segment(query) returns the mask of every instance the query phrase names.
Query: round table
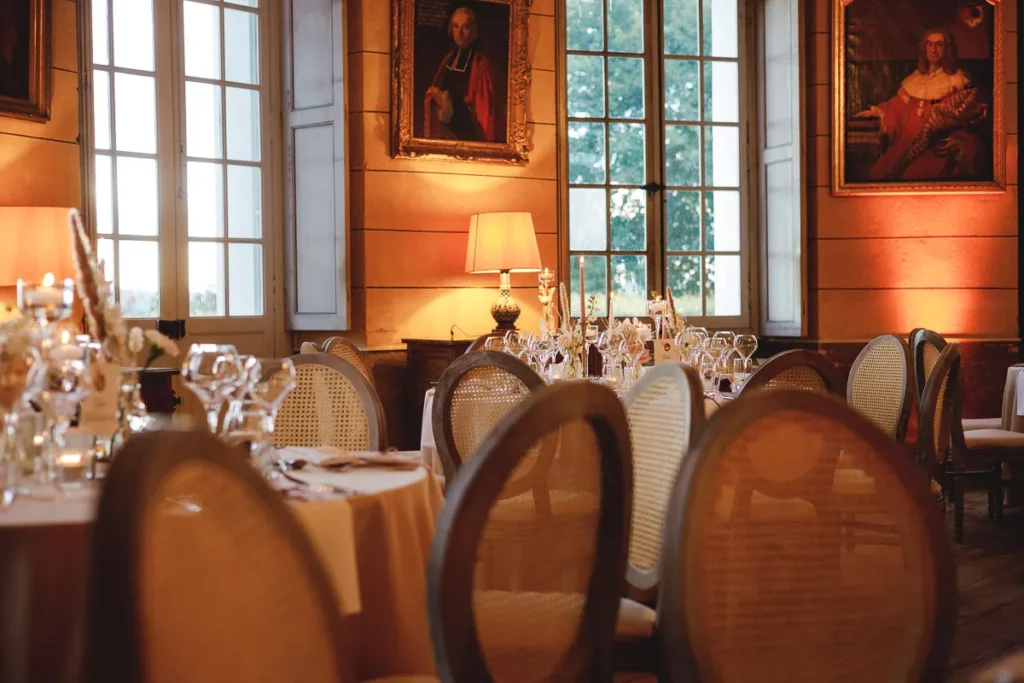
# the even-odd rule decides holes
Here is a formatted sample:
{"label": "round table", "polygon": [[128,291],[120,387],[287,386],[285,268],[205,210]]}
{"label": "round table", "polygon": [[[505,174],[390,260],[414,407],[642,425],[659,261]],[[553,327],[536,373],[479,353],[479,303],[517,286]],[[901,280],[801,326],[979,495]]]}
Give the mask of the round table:
{"label": "round table", "polygon": [[[435,669],[426,608],[426,574],[435,521],[444,500],[432,475],[423,467],[412,470],[362,468],[323,474],[333,485],[360,492],[351,496],[334,496],[316,500],[289,500],[289,506],[308,534],[331,579],[344,620],[359,680],[401,674],[433,675]],[[6,683],[77,680],[84,644],[86,577],[89,565],[90,539],[99,489],[91,487],[65,492],[58,501],[21,497],[10,507],[0,509],[0,679]],[[419,452],[399,454],[418,458]]]}

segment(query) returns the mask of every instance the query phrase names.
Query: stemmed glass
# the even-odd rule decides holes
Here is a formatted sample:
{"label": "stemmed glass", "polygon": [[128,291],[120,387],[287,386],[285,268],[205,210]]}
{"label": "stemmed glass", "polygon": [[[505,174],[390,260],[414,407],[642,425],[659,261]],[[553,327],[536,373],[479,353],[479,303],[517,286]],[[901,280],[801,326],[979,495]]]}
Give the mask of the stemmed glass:
{"label": "stemmed glass", "polygon": [[73,472],[81,472],[83,476],[89,468],[80,455],[76,462],[63,460],[63,451],[66,445],[66,435],[79,405],[92,392],[92,378],[84,350],[74,346],[63,345],[52,349],[40,370],[38,391],[34,399],[50,422],[51,447],[43,459],[43,471],[44,483],[50,483],[60,478],[59,484],[70,484],[69,477]]}
{"label": "stemmed glass", "polygon": [[3,340],[0,349],[0,413],[3,419],[4,431],[3,452],[2,456],[4,485],[1,502],[6,506],[13,502],[20,484],[21,464],[19,456],[19,444],[17,436],[19,415],[25,406],[25,399],[30,397],[38,389],[41,360],[39,354],[33,347],[27,345],[19,349],[7,344],[8,340]]}
{"label": "stemmed glass", "polygon": [[505,333],[503,340],[505,352],[518,358],[521,358],[524,346],[524,340],[522,335],[516,330],[511,330]]}
{"label": "stemmed glass", "polygon": [[277,414],[287,397],[297,386],[297,372],[292,360],[288,358],[261,358],[254,361],[259,369],[250,386],[250,394],[254,402],[264,410],[266,430],[268,435],[273,433]]}
{"label": "stemmed glass", "polygon": [[[734,346],[738,355],[740,356],[739,361],[740,369],[744,376],[748,376],[752,371],[752,363],[751,359],[758,347],[758,339],[752,334],[741,334],[736,336]],[[734,366],[738,364],[734,363]]]}
{"label": "stemmed glass", "polygon": [[193,344],[186,356],[182,369],[182,381],[197,397],[203,405],[211,433],[217,434],[220,411],[225,401],[244,380],[243,370],[240,357],[235,347],[231,345],[203,344]]}
{"label": "stemmed glass", "polygon": [[504,351],[504,337],[492,336],[486,339],[483,345],[483,350],[498,351]]}
{"label": "stemmed glass", "polygon": [[717,390],[720,378],[720,374],[721,365],[724,361],[728,353],[732,350],[732,346],[725,336],[720,336],[717,334],[707,341],[704,346],[704,351],[710,359],[713,364],[713,372],[711,378],[711,391]]}
{"label": "stemmed glass", "polygon": [[632,341],[623,340],[620,346],[621,354],[626,358],[629,368],[628,373],[624,378],[623,389],[627,389],[631,388],[638,378],[638,369],[640,361],[646,349],[646,345],[637,338]]}
{"label": "stemmed glass", "polygon": [[[702,350],[709,336],[707,330],[702,327],[690,326],[685,328],[682,334],[682,345],[684,356],[684,360],[694,366],[698,364],[699,360],[698,355]],[[681,341],[677,337],[677,344]]]}

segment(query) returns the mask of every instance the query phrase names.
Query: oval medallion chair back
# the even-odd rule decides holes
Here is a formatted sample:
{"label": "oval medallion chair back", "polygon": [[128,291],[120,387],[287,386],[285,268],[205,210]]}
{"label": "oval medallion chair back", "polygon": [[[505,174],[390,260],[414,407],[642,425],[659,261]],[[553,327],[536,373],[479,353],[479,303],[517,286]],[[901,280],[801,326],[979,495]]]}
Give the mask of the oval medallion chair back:
{"label": "oval medallion chair back", "polygon": [[797,349],[780,353],[770,358],[754,371],[743,386],[742,391],[761,389],[761,388],[778,389],[788,388],[842,395],[844,390],[842,375],[831,361],[823,355],[813,351]]}
{"label": "oval medallion chair back", "polygon": [[156,432],[134,436],[119,454],[106,479],[95,524],[88,617],[87,680],[93,683],[154,683],[299,680],[311,683],[353,680],[344,662],[337,599],[311,544],[278,494],[245,461],[245,455],[207,434],[192,432]]}
{"label": "oval medallion chair back", "polygon": [[332,337],[324,341],[323,346],[323,352],[342,359],[354,366],[367,380],[372,385],[374,385],[373,377],[371,372],[364,352],[348,339],[341,337]]}
{"label": "oval medallion chair back", "polygon": [[[944,523],[920,471],[894,441],[836,397],[780,389],[740,398],[716,414],[694,451],[683,462],[668,517],[659,616],[667,681],[715,681],[725,683],[816,683],[840,680],[855,683],[886,681],[940,682],[951,643],[955,616],[955,570]],[[834,466],[841,452],[856,458],[873,482],[869,505],[891,530],[889,538],[846,530],[832,505]]]}
{"label": "oval medallion chair back", "polygon": [[703,392],[700,378],[690,366],[676,363],[662,363],[650,369],[628,393],[625,400],[633,457],[633,507],[626,579],[638,598],[654,597],[658,586],[663,527],[673,483],[683,459],[700,434],[704,424]]}
{"label": "oval medallion chair back", "polygon": [[947,343],[945,339],[937,333],[923,328],[917,328],[911,332],[909,339],[909,347],[911,362],[915,383],[915,397],[920,398],[924,391],[926,383],[935,365],[942,350],[946,347]]}
{"label": "oval medallion chair back", "polygon": [[851,369],[847,385],[847,400],[849,405],[866,417],[881,430],[896,440],[902,442],[905,436],[910,410],[913,379],[910,367],[908,346],[902,338],[892,335],[882,335],[869,342],[857,357]]}
{"label": "oval medallion chair back", "polygon": [[297,386],[286,398],[277,416],[272,441],[275,446],[298,446],[309,447],[330,446],[348,450],[381,450],[384,445],[385,426],[384,413],[374,389],[355,367],[339,358],[325,354],[301,354],[291,357],[296,369]]}
{"label": "oval medallion chair back", "polygon": [[447,482],[453,481],[459,469],[472,454],[480,442],[501,420],[508,412],[535,391],[545,385],[544,380],[524,363],[511,355],[496,351],[478,351],[458,357],[444,372],[436,387],[431,419],[436,444]]}
{"label": "oval medallion chair back", "polygon": [[[611,681],[612,642],[626,562],[632,482],[629,431],[622,404],[611,390],[591,383],[568,382],[542,388],[514,407],[486,438],[450,489],[435,532],[428,574],[428,608],[439,678],[446,683]],[[561,431],[559,452],[547,478],[546,495],[528,494],[521,500],[507,496],[507,488],[514,485],[519,470],[532,468],[528,461],[538,443]],[[518,537],[500,543],[514,528]],[[509,559],[523,571],[510,572]]]}

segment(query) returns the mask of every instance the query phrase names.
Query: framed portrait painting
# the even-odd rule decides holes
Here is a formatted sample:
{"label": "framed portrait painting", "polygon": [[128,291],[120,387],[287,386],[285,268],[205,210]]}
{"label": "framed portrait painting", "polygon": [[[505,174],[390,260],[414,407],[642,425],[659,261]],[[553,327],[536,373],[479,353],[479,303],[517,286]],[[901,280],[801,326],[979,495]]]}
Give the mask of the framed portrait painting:
{"label": "framed portrait painting", "polygon": [[393,0],[393,20],[394,64],[392,88],[392,154],[398,157],[432,157],[525,164],[527,160],[526,100],[530,81],[530,69],[527,56],[528,0]]}
{"label": "framed portrait painting", "polygon": [[1015,0],[834,0],[833,25],[833,193],[837,195],[981,192],[1005,191],[1004,78],[1002,66],[1003,2]]}
{"label": "framed portrait painting", "polygon": [[1,0],[0,5],[0,115],[11,116],[41,121],[50,120],[51,47],[50,14],[51,0]]}

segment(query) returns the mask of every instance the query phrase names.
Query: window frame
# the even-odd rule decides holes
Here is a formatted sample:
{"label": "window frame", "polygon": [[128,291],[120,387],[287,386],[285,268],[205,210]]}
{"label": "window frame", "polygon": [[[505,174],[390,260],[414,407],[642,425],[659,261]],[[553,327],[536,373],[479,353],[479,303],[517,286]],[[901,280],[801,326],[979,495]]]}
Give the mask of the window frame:
{"label": "window frame", "polygon": [[[740,314],[735,316],[687,316],[687,323],[714,329],[753,330],[758,326],[760,297],[759,293],[758,162],[760,152],[756,138],[758,115],[756,40],[754,0],[737,0],[737,56],[739,89],[738,98],[739,164],[741,289]],[[664,163],[667,120],[664,109],[664,0],[642,0],[644,9],[645,118],[641,120],[647,127],[647,183],[655,182],[662,186],[647,196],[647,238],[648,290],[664,294],[668,253],[666,249],[667,180]],[[618,253],[629,254],[644,252],[616,252],[611,249],[609,217],[607,249],[603,252],[570,250],[569,220],[569,130],[567,68],[568,56],[580,52],[569,50],[567,44],[567,10],[565,1],[556,4],[555,30],[556,38],[556,97],[558,153],[558,255],[562,282],[570,283],[572,257],[579,253],[601,255],[609,259],[608,292],[611,288],[610,258]],[[685,189],[701,192],[701,227],[702,245],[701,258],[717,253],[703,250],[705,193],[715,186],[705,185],[702,168],[701,184]],[[688,59],[702,65],[716,60],[699,55]],[[706,273],[702,264],[701,298],[706,298]],[[603,3],[605,40],[607,36],[608,0]],[[619,53],[609,52],[605,41],[605,51],[585,54],[613,56]],[[703,21],[698,22],[698,41],[703,41]],[[713,126],[714,122],[703,120],[697,123],[701,128]],[[703,166],[704,138],[702,133],[700,154]],[[699,16],[703,14],[703,2],[698,0]],[[607,96],[607,74],[605,80],[605,101]],[[608,190],[618,187],[606,182]]]}

